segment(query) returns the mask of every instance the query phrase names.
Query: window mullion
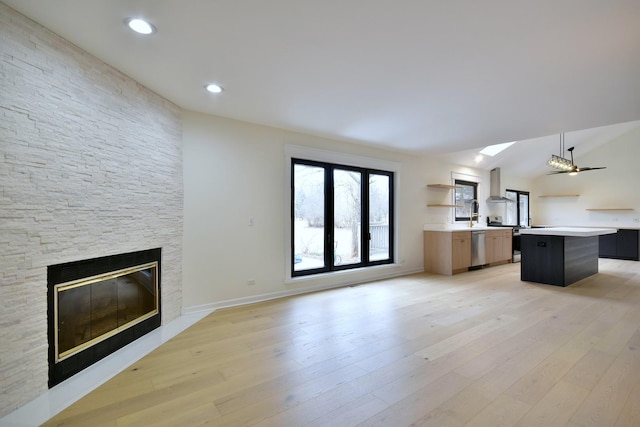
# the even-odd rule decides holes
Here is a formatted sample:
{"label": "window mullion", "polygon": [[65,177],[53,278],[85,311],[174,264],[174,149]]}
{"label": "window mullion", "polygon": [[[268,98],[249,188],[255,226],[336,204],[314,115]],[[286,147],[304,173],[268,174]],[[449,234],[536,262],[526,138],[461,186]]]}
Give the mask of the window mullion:
{"label": "window mullion", "polygon": [[334,263],[335,241],[335,237],[333,232],[334,228],[334,210],[335,206],[334,199],[334,167],[327,165],[325,169],[325,265],[328,270],[333,270],[335,266]]}
{"label": "window mullion", "polygon": [[369,173],[366,171],[362,171],[361,190],[362,194],[361,201],[361,216],[360,220],[361,226],[361,262],[366,265],[370,262],[370,231],[369,222],[370,214]]}

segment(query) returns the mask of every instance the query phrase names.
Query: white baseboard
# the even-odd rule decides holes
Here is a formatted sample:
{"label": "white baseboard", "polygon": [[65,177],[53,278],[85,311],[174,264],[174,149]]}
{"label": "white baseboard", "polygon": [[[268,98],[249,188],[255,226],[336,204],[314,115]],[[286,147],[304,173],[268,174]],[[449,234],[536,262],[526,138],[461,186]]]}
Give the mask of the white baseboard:
{"label": "white baseboard", "polygon": [[397,271],[390,273],[379,275],[375,277],[363,279],[361,278],[346,279],[338,283],[309,286],[303,288],[289,289],[280,291],[233,299],[186,307],[183,307],[182,314],[187,315],[197,313],[203,311],[213,311],[219,309],[232,307],[256,303],[286,297],[308,293],[354,285],[396,277],[419,273],[423,272],[423,269],[412,269],[414,270]]}

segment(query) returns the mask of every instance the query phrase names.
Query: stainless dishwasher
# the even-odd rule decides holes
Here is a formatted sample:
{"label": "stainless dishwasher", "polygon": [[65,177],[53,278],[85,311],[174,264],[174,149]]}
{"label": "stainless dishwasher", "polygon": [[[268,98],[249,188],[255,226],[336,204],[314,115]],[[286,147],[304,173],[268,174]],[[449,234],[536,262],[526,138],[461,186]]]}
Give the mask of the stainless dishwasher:
{"label": "stainless dishwasher", "polygon": [[486,264],[485,239],[485,231],[471,231],[471,267],[481,266]]}

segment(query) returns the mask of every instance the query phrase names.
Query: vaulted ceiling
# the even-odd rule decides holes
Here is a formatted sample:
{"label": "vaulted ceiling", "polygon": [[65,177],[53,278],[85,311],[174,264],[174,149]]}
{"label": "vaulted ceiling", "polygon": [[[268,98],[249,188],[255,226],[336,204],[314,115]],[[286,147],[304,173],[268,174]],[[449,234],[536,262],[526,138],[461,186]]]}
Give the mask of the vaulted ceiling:
{"label": "vaulted ceiling", "polygon": [[[457,152],[509,141],[534,139],[548,135],[640,120],[640,0],[551,0],[529,1],[497,0],[340,0],[312,1],[298,0],[0,0],[186,109],[332,138],[421,153]],[[136,35],[122,24],[126,17],[146,17],[158,30],[151,36]],[[216,81],[225,89],[218,96],[205,92],[204,85]]]}

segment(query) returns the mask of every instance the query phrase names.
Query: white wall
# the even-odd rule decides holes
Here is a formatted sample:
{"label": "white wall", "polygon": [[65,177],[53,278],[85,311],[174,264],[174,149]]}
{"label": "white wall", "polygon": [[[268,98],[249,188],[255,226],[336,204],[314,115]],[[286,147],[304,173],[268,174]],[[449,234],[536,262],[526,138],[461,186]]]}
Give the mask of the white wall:
{"label": "white wall", "polygon": [[[640,181],[640,129],[635,129],[585,154],[581,154],[577,149],[574,153],[575,163],[581,166],[606,166],[607,169],[590,171],[571,176],[564,174],[542,176],[535,180],[532,197],[535,201],[535,209],[532,214],[534,225],[640,227],[640,213],[640,193],[637,186]],[[605,211],[599,212],[587,211],[591,208],[631,208],[631,211]],[[579,197],[563,197],[539,198],[540,195],[568,195],[573,193]]]}
{"label": "white wall", "polygon": [[[184,306],[188,309],[233,305],[315,289],[354,283],[423,270],[422,229],[424,219],[424,182],[422,176],[422,164],[419,157],[294,133],[258,125],[185,111],[183,120],[185,207],[184,222],[183,290]],[[398,250],[397,265],[290,280],[286,278],[287,261],[289,203],[287,193],[285,146],[290,144],[351,155],[399,163],[400,169],[397,178]],[[255,285],[247,286],[248,279],[255,280]],[[254,218],[254,226],[249,226],[249,219]]]}

